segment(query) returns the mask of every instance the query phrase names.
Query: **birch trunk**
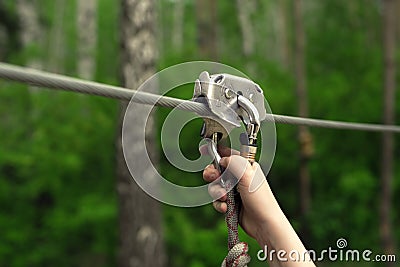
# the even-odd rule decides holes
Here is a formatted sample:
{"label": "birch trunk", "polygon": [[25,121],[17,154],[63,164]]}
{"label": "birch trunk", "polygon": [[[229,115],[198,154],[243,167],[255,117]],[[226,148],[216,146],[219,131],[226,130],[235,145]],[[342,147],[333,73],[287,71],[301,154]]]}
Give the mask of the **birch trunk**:
{"label": "birch trunk", "polygon": [[278,16],[276,18],[276,30],[277,38],[276,36],[277,42],[277,48],[279,51],[279,60],[281,64],[284,69],[289,70],[290,66],[290,48],[288,38],[288,26],[287,19],[288,21],[287,8],[287,0],[278,0],[277,9]]}
{"label": "birch trunk", "polygon": [[173,45],[176,50],[179,51],[182,49],[183,41],[183,34],[184,14],[184,0],[177,0],[175,1],[174,14],[174,21],[172,39]]}
{"label": "birch trunk", "polygon": [[237,8],[239,23],[242,35],[242,48],[244,56],[247,58],[254,54],[255,46],[255,41],[253,27],[251,19],[251,14],[253,10],[252,5],[255,4],[250,1],[244,0],[236,0],[236,4]]}
{"label": "birch trunk", "polygon": [[65,56],[64,51],[65,51],[64,47],[65,39],[64,40],[65,34],[64,30],[65,12],[65,8],[66,0],[56,0],[54,7],[54,23],[51,27],[50,36],[50,41],[51,45],[50,45],[47,57],[47,63],[46,67],[49,71],[57,73],[63,73],[64,71]]}
{"label": "birch trunk", "polygon": [[289,11],[289,3],[294,2],[291,0],[274,0],[264,3],[264,17],[261,18],[264,22],[262,31],[265,31],[266,35],[263,49],[268,60],[274,61],[280,65],[284,69],[288,71],[291,70],[292,59],[293,57],[291,43],[289,36],[291,33],[291,28],[289,25],[290,18],[288,13]]}
{"label": "birch trunk", "polygon": [[207,60],[217,60],[218,53],[217,52],[217,16],[216,1],[212,0],[196,0],[196,10],[199,10],[196,12],[197,28],[197,39],[199,54]]}
{"label": "birch trunk", "polygon": [[[17,0],[16,4],[20,27],[20,40],[23,48],[27,48],[32,49],[32,52],[37,53],[39,49],[43,48],[43,32],[41,26],[39,22],[37,1],[31,0]],[[40,60],[39,56],[30,54],[28,59],[26,63],[26,66],[37,69],[42,69],[43,67],[42,61]]]}
{"label": "birch trunk", "polygon": [[95,56],[97,44],[97,0],[78,0],[77,3],[77,23],[76,23],[78,39],[78,59],[77,64],[78,74],[81,78],[89,80],[93,80],[95,75],[96,67],[96,58]]}
{"label": "birch trunk", "polygon": [[[134,267],[138,266],[145,267],[164,266],[165,264],[161,226],[161,214],[160,205],[157,201],[150,197],[134,182],[126,165],[122,150],[121,132],[119,132],[117,143],[117,191],[119,203],[119,234],[118,267]],[[155,36],[155,3],[151,0],[121,0],[121,19],[120,23],[121,33],[121,71],[122,85],[128,88],[137,89],[142,82],[155,72],[156,49]],[[134,168],[143,168],[142,160],[146,155],[146,151],[138,148],[134,145],[138,140],[139,131],[143,131],[146,125],[154,125],[152,116],[148,119],[139,117],[127,125],[132,134],[123,140],[126,146],[132,148],[129,152],[137,159],[134,163]],[[155,148],[150,146],[154,141],[154,132],[146,129],[146,140],[150,140],[148,148],[151,158],[155,158]],[[127,105],[125,101],[121,106],[120,123],[122,121]],[[142,114],[141,109],[129,112]],[[121,123],[119,130],[123,129]]]}
{"label": "birch trunk", "polygon": [[239,23],[242,35],[242,49],[246,62],[246,68],[248,73],[254,74],[255,68],[251,61],[255,51],[255,45],[254,28],[252,23],[251,16],[254,10],[254,2],[245,0],[236,0],[236,4],[238,15]]}

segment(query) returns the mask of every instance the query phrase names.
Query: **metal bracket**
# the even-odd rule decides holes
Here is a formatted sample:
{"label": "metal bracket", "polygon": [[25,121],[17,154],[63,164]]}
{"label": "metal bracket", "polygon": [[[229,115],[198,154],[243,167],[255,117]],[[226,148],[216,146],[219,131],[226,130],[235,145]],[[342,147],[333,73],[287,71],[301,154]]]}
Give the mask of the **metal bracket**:
{"label": "metal bracket", "polygon": [[233,128],[239,127],[242,120],[245,124],[250,122],[248,110],[241,105],[245,101],[249,103],[247,106],[254,106],[253,110],[257,110],[260,122],[265,119],[266,115],[263,92],[259,85],[248,79],[228,74],[217,74],[211,75],[205,71],[200,74],[195,83],[193,101],[206,103],[215,117],[213,118],[205,118],[205,128],[202,134],[203,137],[210,138],[214,132],[221,132],[220,140],[226,138],[229,133]]}
{"label": "metal bracket", "polygon": [[256,140],[260,125],[260,121],[264,120],[266,116],[266,112],[264,104],[264,95],[259,85],[248,79],[228,74],[217,74],[211,75],[204,70],[199,76],[195,83],[193,100],[207,104],[211,111],[215,116],[211,118],[204,118],[204,123],[201,133],[201,137],[213,140],[209,144],[209,149],[214,156],[215,165],[218,165],[220,157],[216,152],[215,148],[218,141],[225,139],[233,128],[240,127],[241,122],[245,123],[248,139],[242,145],[241,151],[243,151],[242,155],[247,158],[252,162],[255,160],[256,144]]}

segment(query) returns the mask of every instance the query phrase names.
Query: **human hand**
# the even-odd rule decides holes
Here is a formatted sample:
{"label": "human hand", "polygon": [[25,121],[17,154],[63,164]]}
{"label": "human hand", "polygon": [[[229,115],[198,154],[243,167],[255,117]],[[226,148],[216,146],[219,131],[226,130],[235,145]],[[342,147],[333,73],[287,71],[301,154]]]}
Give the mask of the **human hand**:
{"label": "human hand", "polygon": [[[225,168],[225,172],[229,172],[239,179],[237,186],[242,202],[242,206],[239,217],[239,222],[241,226],[248,235],[256,239],[261,247],[266,246],[275,251],[282,251],[287,253],[294,251],[306,256],[305,261],[279,261],[274,257],[267,257],[271,266],[296,267],[300,266],[305,267],[315,267],[314,263],[310,259],[307,251],[295,231],[279,206],[258,163],[251,164],[236,151],[228,148],[219,148],[219,152],[222,157],[220,165]],[[220,184],[215,182],[222,174],[212,165],[208,165],[203,172],[203,177],[205,181],[210,182],[209,193],[215,200],[213,203],[214,208],[219,212],[226,213],[227,209],[226,198],[226,190]],[[202,148],[200,152],[207,153]]]}
{"label": "human hand", "polygon": [[[258,163],[251,164],[244,158],[240,156],[238,151],[223,147],[218,147],[219,152],[222,158],[219,164],[239,180],[237,187],[239,193],[242,200],[242,205],[241,212],[239,216],[241,226],[248,235],[259,240],[264,227],[268,220],[275,213],[280,211],[279,207],[262,171]],[[210,195],[216,200],[213,203],[214,208],[221,213],[226,213],[227,209],[226,198],[226,191],[224,187],[218,183],[212,183],[209,188]],[[212,182],[219,178],[222,174],[212,165],[208,165],[203,172],[203,178],[208,182]],[[205,152],[205,150],[200,152]]]}

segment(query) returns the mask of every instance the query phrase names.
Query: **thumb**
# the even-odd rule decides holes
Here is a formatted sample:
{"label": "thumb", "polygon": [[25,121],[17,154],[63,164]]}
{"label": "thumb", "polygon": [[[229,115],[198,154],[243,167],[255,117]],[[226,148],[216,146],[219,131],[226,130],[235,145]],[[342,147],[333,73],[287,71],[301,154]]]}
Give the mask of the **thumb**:
{"label": "thumb", "polygon": [[[251,167],[250,163],[244,158],[240,156],[236,155],[234,155],[227,157],[223,157],[220,162],[220,165],[230,172],[233,175],[239,180],[245,179],[247,178],[245,174],[246,174],[247,170]],[[238,181],[241,183],[248,184],[244,181]]]}
{"label": "thumb", "polygon": [[248,160],[240,156],[234,155],[233,156],[221,158],[220,165],[227,169],[231,173],[239,180],[240,185],[246,188],[249,192],[253,192],[257,190],[265,180],[265,177],[257,161],[252,164],[249,163]]}

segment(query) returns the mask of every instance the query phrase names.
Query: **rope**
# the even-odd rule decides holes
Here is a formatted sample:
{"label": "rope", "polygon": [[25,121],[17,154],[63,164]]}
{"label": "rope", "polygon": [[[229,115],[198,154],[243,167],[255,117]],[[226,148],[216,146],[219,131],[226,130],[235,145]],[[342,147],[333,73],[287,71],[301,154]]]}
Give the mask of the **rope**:
{"label": "rope", "polygon": [[[227,225],[228,231],[228,247],[229,251],[222,264],[221,267],[246,267],[250,261],[250,257],[247,253],[248,251],[248,247],[247,243],[239,241],[238,229],[240,209],[241,207],[241,200],[235,186],[227,194],[227,211],[225,219]],[[232,179],[227,181],[227,183],[231,183]]]}
{"label": "rope", "polygon": [[232,188],[227,194],[227,210],[226,217],[225,219],[227,224],[228,230],[228,248],[231,249],[238,243],[239,243],[238,231],[239,215],[240,207],[240,203],[235,195],[237,192],[235,188]]}
{"label": "rope", "polygon": [[[123,100],[132,101],[139,103],[179,109],[196,113],[200,116],[212,116],[208,108],[205,104],[201,103],[148,93],[140,91],[132,90],[120,87],[102,84],[50,73],[12,65],[4,63],[0,63],[0,78],[53,89],[63,90]],[[328,120],[313,119],[271,114],[267,114],[266,121],[284,124],[300,125],[312,127],[316,127],[353,130],[367,131],[388,132],[400,133],[400,126],[375,124],[359,123],[344,122]]]}

